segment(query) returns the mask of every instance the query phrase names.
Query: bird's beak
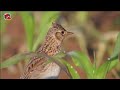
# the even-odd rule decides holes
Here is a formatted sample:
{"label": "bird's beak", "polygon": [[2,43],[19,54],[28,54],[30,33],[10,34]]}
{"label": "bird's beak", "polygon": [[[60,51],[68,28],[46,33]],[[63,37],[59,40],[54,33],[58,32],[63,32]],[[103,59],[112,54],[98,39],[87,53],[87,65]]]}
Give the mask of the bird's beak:
{"label": "bird's beak", "polygon": [[74,34],[73,32],[67,32],[67,36]]}

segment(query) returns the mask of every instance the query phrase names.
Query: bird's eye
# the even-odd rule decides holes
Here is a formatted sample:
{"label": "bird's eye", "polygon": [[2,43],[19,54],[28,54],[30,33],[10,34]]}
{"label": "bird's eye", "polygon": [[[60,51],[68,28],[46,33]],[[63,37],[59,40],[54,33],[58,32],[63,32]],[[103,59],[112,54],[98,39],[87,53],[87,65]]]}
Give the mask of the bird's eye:
{"label": "bird's eye", "polygon": [[65,32],[63,31],[61,33],[63,36]]}

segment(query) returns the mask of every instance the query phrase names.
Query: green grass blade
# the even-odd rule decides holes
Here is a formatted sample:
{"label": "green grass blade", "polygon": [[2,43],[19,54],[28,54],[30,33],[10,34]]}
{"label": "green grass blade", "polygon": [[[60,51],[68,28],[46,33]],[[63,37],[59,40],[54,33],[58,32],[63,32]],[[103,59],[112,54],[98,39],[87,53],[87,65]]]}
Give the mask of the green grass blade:
{"label": "green grass blade", "polygon": [[109,71],[116,66],[119,61],[117,58],[116,60],[110,61],[108,61],[100,66],[96,71],[94,79],[95,78],[100,79],[104,79]]}
{"label": "green grass blade", "polygon": [[60,12],[54,11],[55,12],[51,11],[50,11],[48,12],[43,12],[43,14],[40,25],[39,33],[36,41],[35,42],[34,46],[33,47],[33,51],[35,51],[40,43],[42,43],[42,42],[44,39],[52,23],[52,22],[56,21],[59,16]]}
{"label": "green grass blade", "polygon": [[94,78],[99,79],[104,79],[106,75],[108,70],[108,66],[110,65],[110,61],[108,61],[102,65],[96,70]]}
{"label": "green grass blade", "polygon": [[115,46],[113,53],[107,62],[102,65],[97,69],[96,73],[96,77],[94,78],[105,78],[105,77],[107,73],[108,72],[117,65],[118,61],[119,63],[118,56],[120,52],[120,32],[117,37],[117,38]]}
{"label": "green grass blade", "polygon": [[73,51],[68,54],[72,57],[72,60],[79,66],[83,68],[81,69],[84,69],[88,77],[88,78],[92,78],[93,76],[93,68],[92,64],[89,59],[84,53],[77,51]]}
{"label": "green grass blade", "polygon": [[115,46],[113,53],[110,58],[110,60],[117,59],[119,54],[120,54],[120,33],[119,31],[117,38]]}
{"label": "green grass blade", "polygon": [[20,13],[25,27],[26,37],[28,49],[30,51],[32,51],[33,43],[34,27],[34,20],[30,12],[22,12]]}
{"label": "green grass blade", "polygon": [[80,77],[78,73],[73,67],[73,66],[69,64],[69,63],[62,59],[58,61],[62,62],[65,66],[66,65],[72,77],[72,79],[80,79]]}
{"label": "green grass blade", "polygon": [[[16,64],[21,61],[27,59],[29,59],[35,56],[39,57],[44,56],[42,57],[46,57],[46,55],[41,53],[41,54],[36,53],[32,52],[27,53],[19,54],[13,56],[6,60],[1,63],[0,64],[1,65],[0,68],[6,68],[12,65]],[[48,58],[49,58],[49,57],[48,56]]]}
{"label": "green grass blade", "polygon": [[12,57],[11,57],[3,62],[1,64],[1,68],[0,66],[1,70],[2,68],[6,68],[12,65],[16,64],[20,61],[25,59],[26,55],[22,54],[18,54],[16,55]]}
{"label": "green grass blade", "polygon": [[111,61],[108,69],[108,72],[112,69],[119,63],[119,59],[113,59],[115,60]]}

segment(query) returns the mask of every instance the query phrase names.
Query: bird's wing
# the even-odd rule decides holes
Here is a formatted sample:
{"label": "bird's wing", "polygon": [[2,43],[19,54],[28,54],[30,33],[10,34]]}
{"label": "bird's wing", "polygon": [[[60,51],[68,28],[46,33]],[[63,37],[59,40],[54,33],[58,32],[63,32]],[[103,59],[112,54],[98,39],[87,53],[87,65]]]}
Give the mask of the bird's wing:
{"label": "bird's wing", "polygon": [[[46,60],[47,59],[43,58],[34,57],[34,59],[33,57],[25,68],[25,70],[21,78],[22,79],[27,79],[31,77],[31,75],[36,75],[39,73],[44,71],[44,69],[46,62],[45,64]],[[35,74],[33,74],[33,73],[34,73]]]}

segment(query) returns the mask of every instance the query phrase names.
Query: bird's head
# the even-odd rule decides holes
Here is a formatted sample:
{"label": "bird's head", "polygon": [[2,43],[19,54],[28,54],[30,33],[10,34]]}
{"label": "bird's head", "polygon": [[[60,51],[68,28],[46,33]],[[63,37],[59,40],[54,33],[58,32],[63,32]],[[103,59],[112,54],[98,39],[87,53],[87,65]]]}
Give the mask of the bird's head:
{"label": "bird's head", "polygon": [[48,34],[54,37],[55,37],[58,42],[62,42],[66,37],[73,34],[72,32],[69,32],[66,30],[60,25],[56,23],[52,23],[52,26],[49,31]]}

